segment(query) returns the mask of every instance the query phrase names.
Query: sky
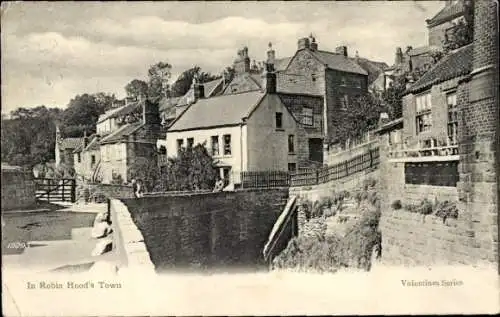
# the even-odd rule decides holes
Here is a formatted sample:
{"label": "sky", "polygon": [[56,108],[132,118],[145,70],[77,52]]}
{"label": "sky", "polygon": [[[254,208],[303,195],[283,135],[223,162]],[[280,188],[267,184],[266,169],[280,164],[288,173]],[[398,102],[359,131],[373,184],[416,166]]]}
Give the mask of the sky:
{"label": "sky", "polygon": [[134,78],[146,80],[148,67],[161,60],[173,65],[172,74],[173,80],[183,71],[197,64],[205,71],[216,73],[231,65],[239,49],[248,46],[250,58],[260,61],[265,59],[268,42],[272,42],[277,58],[293,56],[297,48],[297,40],[312,33],[316,38],[320,49],[333,51],[337,46],[347,45],[350,57],[358,51],[360,56],[392,65],[396,47],[422,46],[427,44],[427,30],[425,20],[432,17],[444,6],[444,2],[432,1],[360,1],[324,2],[134,2],[2,2],[1,21],[1,43],[2,115],[20,107],[34,107],[39,105],[64,108],[73,97],[79,94],[100,92],[113,93],[120,98],[125,96],[124,86]]}

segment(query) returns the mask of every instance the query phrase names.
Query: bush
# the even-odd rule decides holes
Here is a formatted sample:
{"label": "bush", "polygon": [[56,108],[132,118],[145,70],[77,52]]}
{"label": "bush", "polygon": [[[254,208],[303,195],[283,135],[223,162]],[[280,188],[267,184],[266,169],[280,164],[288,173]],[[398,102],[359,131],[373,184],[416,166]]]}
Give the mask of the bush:
{"label": "bush", "polygon": [[421,201],[420,209],[420,213],[424,215],[428,215],[433,213],[433,205],[426,197],[425,199]]}
{"label": "bush", "polygon": [[396,200],[392,202],[391,207],[392,209],[397,210],[401,209],[402,208],[402,204],[400,200]]}
{"label": "bush", "polygon": [[363,181],[363,188],[366,190],[370,189],[368,188],[373,188],[375,187],[377,182],[375,178],[370,177],[364,180]]}

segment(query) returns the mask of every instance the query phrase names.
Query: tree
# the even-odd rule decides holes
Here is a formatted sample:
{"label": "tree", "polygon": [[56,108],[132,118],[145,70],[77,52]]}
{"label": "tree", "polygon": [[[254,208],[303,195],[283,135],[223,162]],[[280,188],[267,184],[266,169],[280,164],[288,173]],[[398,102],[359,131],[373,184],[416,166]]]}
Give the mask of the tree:
{"label": "tree", "polygon": [[44,105],[32,108],[20,108],[11,112],[10,119],[6,119],[2,120],[1,131],[1,144],[2,148],[1,152],[2,160],[10,164],[31,167],[38,163],[43,163],[53,159],[55,155],[54,151],[55,145],[55,123],[59,118],[61,114],[61,110],[57,108],[46,108]]}
{"label": "tree", "polygon": [[349,139],[354,139],[362,137],[364,133],[376,127],[379,119],[380,113],[386,111],[386,107],[382,105],[380,100],[368,94],[365,94],[351,99],[348,107],[339,115],[335,116],[333,124],[335,138],[332,143],[337,143],[344,144]]}
{"label": "tree", "polygon": [[473,39],[474,27],[474,1],[470,0],[466,0],[464,3],[464,16],[462,20],[460,20],[451,28],[445,33],[445,37],[443,41],[443,48],[446,53],[472,43]]}
{"label": "tree", "polygon": [[169,96],[169,85],[168,83],[170,79],[172,66],[166,62],[159,62],[149,67],[148,73],[148,98],[157,99]]}
{"label": "tree", "polygon": [[145,187],[146,191],[151,192],[160,185],[161,176],[159,167],[157,163],[157,153],[154,153],[152,157],[148,158],[142,157],[138,157],[135,161],[130,168],[130,173],[131,179],[140,180],[142,181]]}
{"label": "tree", "polygon": [[181,149],[176,158],[169,158],[167,166],[167,171],[163,178],[164,187],[168,190],[188,190],[213,189],[217,178],[218,173],[213,160],[209,154],[204,144],[197,144],[196,146]]}
{"label": "tree", "polygon": [[64,111],[62,116],[61,129],[64,137],[79,137],[83,136],[85,130],[89,134],[96,132],[96,124],[100,115],[104,113],[107,110],[111,109],[116,97],[113,95],[106,94],[101,92],[102,93],[90,94],[86,94],[78,95],[71,99],[67,107]]}
{"label": "tree", "polygon": [[147,96],[148,90],[148,85],[145,81],[136,79],[133,79],[132,81],[128,83],[125,87],[125,89],[127,96],[132,98],[139,99],[140,97],[144,97]]}
{"label": "tree", "polygon": [[179,97],[185,95],[189,90],[191,86],[194,76],[197,75],[199,83],[203,83],[211,81],[222,77],[220,76],[216,76],[206,72],[203,72],[199,66],[195,66],[183,72],[177,79],[174,83],[171,88],[171,95],[174,97]]}

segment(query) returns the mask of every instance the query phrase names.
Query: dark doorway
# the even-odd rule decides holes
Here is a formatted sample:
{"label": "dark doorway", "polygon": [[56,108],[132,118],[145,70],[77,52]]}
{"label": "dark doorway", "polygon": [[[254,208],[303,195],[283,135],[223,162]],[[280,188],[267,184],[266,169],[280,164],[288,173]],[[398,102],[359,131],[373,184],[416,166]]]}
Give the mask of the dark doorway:
{"label": "dark doorway", "polygon": [[321,163],[323,163],[323,139],[317,138],[310,138],[309,141],[309,160]]}

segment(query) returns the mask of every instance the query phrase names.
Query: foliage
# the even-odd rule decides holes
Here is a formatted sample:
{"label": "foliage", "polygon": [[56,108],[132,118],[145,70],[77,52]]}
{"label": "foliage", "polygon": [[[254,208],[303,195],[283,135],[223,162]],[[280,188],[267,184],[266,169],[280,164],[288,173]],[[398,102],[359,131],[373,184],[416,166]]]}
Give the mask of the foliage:
{"label": "foliage", "polygon": [[137,100],[141,97],[146,97],[148,92],[148,85],[145,81],[137,79],[134,79],[128,83],[125,87],[125,92],[126,90],[127,97],[133,98]]}
{"label": "foliage", "polygon": [[2,161],[14,165],[26,166],[30,168],[37,164],[53,160],[55,156],[54,150],[55,146],[55,123],[61,115],[61,110],[56,108],[47,108],[44,106],[40,106],[33,108],[19,108],[11,113],[10,119],[3,119],[1,126],[1,157]]}
{"label": "foliage", "polygon": [[160,99],[164,97],[169,97],[169,85],[168,83],[170,79],[172,66],[167,62],[159,62],[151,66],[148,70],[148,98],[155,100]]}
{"label": "foliage", "polygon": [[391,203],[391,208],[395,210],[398,210],[402,208],[402,204],[400,200],[396,200]]}
{"label": "foliage", "polygon": [[474,8],[474,1],[464,1],[464,19],[457,22],[459,23],[453,23],[454,25],[445,33],[445,37],[443,41],[443,48],[445,54],[451,51],[472,43],[473,39],[474,16],[473,12]]}
{"label": "foliage", "polygon": [[118,185],[123,185],[124,181],[121,175],[122,174],[117,173],[114,171],[112,171],[112,177],[111,184]]}
{"label": "foliage", "polygon": [[455,203],[447,201],[442,202],[435,200],[433,204],[429,199],[425,198],[420,203],[416,204],[405,204],[402,208],[406,210],[413,213],[418,213],[424,215],[434,215],[443,219],[443,221],[448,218],[457,219],[458,217],[458,209]]}
{"label": "foliage", "polygon": [[130,168],[130,175],[131,179],[141,180],[144,185],[145,189],[149,192],[156,190],[160,183],[162,175],[161,175],[159,167],[157,163],[157,155],[155,152],[152,157],[148,158],[142,157],[137,157],[133,163]]}
{"label": "foliage", "polygon": [[378,123],[379,117],[381,112],[385,112],[385,108],[380,101],[381,100],[368,94],[364,94],[350,100],[350,104],[346,107],[344,111],[333,119],[333,133],[335,136],[335,140],[329,140],[333,143],[337,143],[344,144],[349,139],[356,139],[362,137],[364,133],[376,127]]}
{"label": "foliage", "polygon": [[194,77],[197,76],[199,83],[203,83],[211,81],[220,78],[220,76],[215,76],[209,73],[203,72],[199,66],[195,66],[187,70],[182,73],[173,84],[171,87],[171,97],[178,97],[182,96],[186,94],[190,88]]}
{"label": "foliage", "polygon": [[61,123],[61,131],[64,137],[79,137],[83,136],[85,130],[89,135],[96,132],[96,124],[100,115],[112,107],[113,103],[116,99],[114,95],[110,95],[103,93],[98,93],[96,94],[88,94],[78,95],[71,99],[67,107],[62,114]]}
{"label": "foliage", "polygon": [[181,148],[177,156],[168,159],[167,172],[163,177],[164,187],[168,190],[184,190],[192,190],[213,189],[218,176],[218,172],[215,166],[215,162],[209,154],[204,144],[197,144],[195,147]]}

